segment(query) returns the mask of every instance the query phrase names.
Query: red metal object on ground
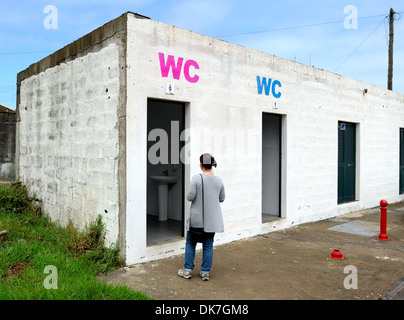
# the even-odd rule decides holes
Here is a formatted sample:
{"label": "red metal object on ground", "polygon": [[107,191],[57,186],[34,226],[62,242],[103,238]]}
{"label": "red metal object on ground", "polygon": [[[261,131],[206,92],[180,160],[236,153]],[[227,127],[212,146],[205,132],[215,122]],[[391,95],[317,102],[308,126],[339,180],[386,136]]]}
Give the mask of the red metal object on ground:
{"label": "red metal object on ground", "polygon": [[379,240],[389,240],[387,233],[387,206],[388,204],[386,200],[381,200],[380,203],[380,209],[381,213],[380,220],[380,233],[378,237]]}
{"label": "red metal object on ground", "polygon": [[339,259],[337,260],[343,259],[344,259],[344,258],[341,251],[339,250],[333,250],[330,257],[333,259]]}

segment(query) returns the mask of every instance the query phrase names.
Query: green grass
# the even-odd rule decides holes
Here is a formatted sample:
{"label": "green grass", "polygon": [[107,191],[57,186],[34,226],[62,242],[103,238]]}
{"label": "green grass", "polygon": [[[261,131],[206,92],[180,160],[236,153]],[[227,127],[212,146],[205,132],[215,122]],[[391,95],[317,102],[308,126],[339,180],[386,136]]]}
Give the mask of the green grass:
{"label": "green grass", "polygon": [[[83,231],[79,232],[70,224],[63,228],[41,213],[40,200],[29,196],[26,187],[20,183],[15,183],[10,185],[0,185],[0,231],[7,230],[7,234],[0,236],[0,300],[24,300],[28,299],[49,300],[147,300],[149,297],[124,285],[116,286],[111,285],[97,278],[97,274],[120,268],[118,247],[108,248],[104,247],[104,226],[100,217]],[[44,273],[47,266],[54,266],[56,269]]]}

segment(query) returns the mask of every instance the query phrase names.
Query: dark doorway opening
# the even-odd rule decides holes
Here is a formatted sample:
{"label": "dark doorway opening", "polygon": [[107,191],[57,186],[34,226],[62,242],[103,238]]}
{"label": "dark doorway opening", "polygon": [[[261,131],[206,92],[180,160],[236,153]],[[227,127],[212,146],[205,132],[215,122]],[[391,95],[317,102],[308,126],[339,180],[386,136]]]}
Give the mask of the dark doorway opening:
{"label": "dark doorway opening", "polygon": [[262,222],[267,222],[281,217],[281,154],[282,132],[282,116],[277,114],[263,113],[262,118]]}
{"label": "dark doorway opening", "polygon": [[151,244],[184,236],[184,166],[180,158],[180,153],[184,143],[180,138],[181,134],[185,127],[185,104],[177,102],[162,100],[149,99],[147,106],[147,186],[147,244]]}

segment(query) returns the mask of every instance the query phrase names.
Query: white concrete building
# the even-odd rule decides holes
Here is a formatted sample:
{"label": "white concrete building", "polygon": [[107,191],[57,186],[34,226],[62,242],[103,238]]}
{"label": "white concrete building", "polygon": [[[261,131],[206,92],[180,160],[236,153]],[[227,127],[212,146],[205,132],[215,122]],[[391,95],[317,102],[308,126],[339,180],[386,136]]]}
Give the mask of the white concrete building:
{"label": "white concrete building", "polygon": [[[55,220],[66,223],[69,219],[80,226],[93,221],[100,213],[107,228],[106,243],[119,243],[123,259],[127,265],[182,253],[184,246],[184,223],[190,208],[185,196],[191,176],[200,172],[198,160],[201,153],[210,152],[217,158],[218,166],[215,172],[225,183],[226,199],[222,206],[226,232],[215,237],[218,244],[378,205],[382,197],[390,202],[403,201],[403,171],[404,135],[404,95],[325,71],[154,21],[133,13],[127,13],[18,73],[17,176],[36,194],[43,199],[43,208]],[[177,183],[168,185],[168,200],[159,199],[158,184],[151,176],[166,176],[177,176]],[[161,186],[161,195],[167,187]]]}

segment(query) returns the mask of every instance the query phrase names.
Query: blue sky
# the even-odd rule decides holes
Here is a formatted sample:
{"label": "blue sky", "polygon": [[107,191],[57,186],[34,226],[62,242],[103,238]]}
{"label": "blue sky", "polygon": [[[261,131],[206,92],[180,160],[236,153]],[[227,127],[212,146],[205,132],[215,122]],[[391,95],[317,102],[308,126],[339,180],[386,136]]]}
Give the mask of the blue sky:
{"label": "blue sky", "polygon": [[[0,0],[0,102],[12,108],[16,108],[16,78],[18,72],[127,11],[136,12],[155,20],[271,54],[287,59],[310,65],[310,56],[313,66],[386,88],[387,81],[388,22],[385,18],[391,7],[397,12],[402,12],[395,21],[393,90],[404,93],[404,1],[400,0],[299,0],[248,0],[103,0]],[[44,13],[44,8],[52,4],[57,10],[57,29],[48,29],[43,24],[52,12]],[[354,7],[357,14],[357,28],[353,28],[355,12],[351,10],[344,12],[344,8],[349,5]]]}

